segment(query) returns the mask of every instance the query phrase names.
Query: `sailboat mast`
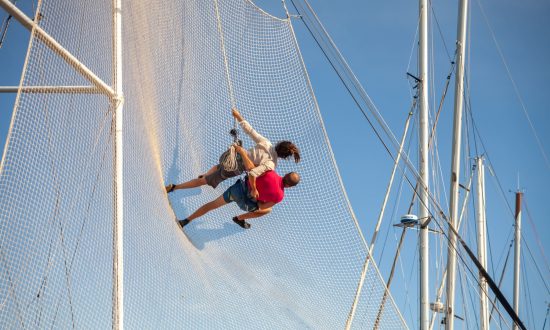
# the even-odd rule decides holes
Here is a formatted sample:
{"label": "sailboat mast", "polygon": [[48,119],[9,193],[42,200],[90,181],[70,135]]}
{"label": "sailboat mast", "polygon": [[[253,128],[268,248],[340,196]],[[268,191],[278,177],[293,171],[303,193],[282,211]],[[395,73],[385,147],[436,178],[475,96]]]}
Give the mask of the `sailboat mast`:
{"label": "sailboat mast", "polygon": [[[513,307],[515,312],[519,317],[519,311],[520,271],[520,255],[521,233],[521,208],[522,192],[516,192],[515,207],[515,227],[514,250],[514,282]],[[513,329],[518,329],[518,325],[514,322]]]}
{"label": "sailboat mast", "polygon": [[[478,257],[481,264],[485,269],[487,268],[486,253],[486,224],[485,201],[485,191],[484,168],[483,157],[478,157],[476,160],[477,176],[477,185],[476,189],[477,197],[476,199],[477,203],[477,213],[478,245]],[[489,330],[488,298],[487,294],[488,292],[488,286],[485,277],[480,275],[480,330]]]}
{"label": "sailboat mast", "polygon": [[[464,78],[466,33],[468,16],[468,0],[461,0],[459,4],[459,15],[457,31],[457,49],[454,111],[453,126],[453,136],[451,169],[450,206],[450,222],[455,229],[457,224],[459,188],[461,136],[462,126],[463,93],[465,88],[463,86]],[[445,310],[446,314],[446,330],[454,330],[454,314],[456,263],[456,256],[455,247],[457,247],[457,239],[453,231],[449,229],[449,243],[448,248],[447,271],[446,306]]]}
{"label": "sailboat mast", "polygon": [[115,145],[114,166],[115,188],[114,205],[115,209],[113,229],[113,237],[115,250],[113,254],[113,321],[112,328],[118,330],[124,329],[123,320],[123,279],[124,275],[123,270],[123,167],[123,143],[122,139],[123,119],[122,74],[122,37],[121,4],[122,0],[113,0],[113,56],[112,58],[113,72],[114,98],[112,98],[115,114]]}
{"label": "sailboat mast", "polygon": [[428,92],[429,85],[428,77],[428,19],[429,15],[428,4],[428,0],[420,0],[419,6],[420,14],[419,55],[419,78],[421,82],[419,85],[419,107],[420,111],[419,118],[419,174],[422,181],[418,192],[419,200],[420,240],[419,244],[420,286],[420,330],[428,330],[429,326],[429,244],[428,228],[427,225],[429,222],[429,197],[428,193],[429,185],[428,157],[429,145]]}

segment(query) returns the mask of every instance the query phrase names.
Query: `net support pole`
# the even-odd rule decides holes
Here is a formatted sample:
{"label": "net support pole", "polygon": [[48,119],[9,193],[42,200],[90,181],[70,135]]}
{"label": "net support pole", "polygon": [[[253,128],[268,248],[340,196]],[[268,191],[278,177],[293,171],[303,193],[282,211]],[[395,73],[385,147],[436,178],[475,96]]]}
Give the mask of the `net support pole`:
{"label": "net support pole", "polygon": [[0,7],[1,7],[16,19],[26,28],[30,31],[34,29],[36,36],[40,39],[53,51],[63,58],[66,62],[103,92],[110,96],[114,96],[115,94],[114,90],[104,82],[88,68],[47,33],[8,0],[0,0]]}
{"label": "net support pole", "polygon": [[115,114],[115,156],[114,162],[115,171],[114,175],[115,179],[115,214],[113,227],[114,233],[113,275],[113,329],[118,330],[124,329],[124,309],[123,280],[124,276],[123,259],[123,197],[123,117],[122,76],[122,33],[121,10],[121,0],[113,0],[113,56],[112,60],[113,70],[113,81],[115,96],[113,99]]}
{"label": "net support pole", "polygon": [[[484,170],[483,157],[478,157],[476,161],[477,177],[476,186],[477,199],[476,197],[477,206],[476,215],[477,219],[478,239],[478,257],[481,264],[484,268],[487,268],[486,253],[486,230],[485,197],[485,187]],[[480,289],[480,330],[489,330],[488,298],[487,294],[488,290],[486,279],[480,275],[479,283]]]}
{"label": "net support pole", "polygon": [[[513,288],[514,292],[513,297],[513,308],[516,314],[519,315],[519,305],[520,283],[520,254],[521,232],[521,205],[522,193],[518,191],[515,196],[515,227],[514,250],[514,277],[513,281],[514,285]],[[514,330],[518,329],[518,325],[514,322],[513,328]]]}
{"label": "net support pole", "polygon": [[419,45],[419,77],[420,79],[419,88],[419,175],[422,183],[419,187],[418,193],[419,201],[419,218],[420,222],[419,247],[419,277],[420,281],[419,290],[419,306],[420,322],[419,326],[420,330],[428,330],[429,324],[429,233],[427,225],[430,220],[430,213],[428,208],[429,202],[429,129],[428,90],[429,86],[428,73],[428,47],[429,43],[428,36],[428,19],[429,15],[428,4],[428,0],[420,0],[419,4],[420,18]]}
{"label": "net support pole", "polygon": [[[455,95],[453,125],[453,137],[451,167],[450,204],[450,225],[456,228],[458,220],[458,210],[459,188],[462,121],[464,83],[465,52],[467,23],[468,17],[468,0],[461,0],[459,4],[459,16],[457,30],[457,54],[455,82]],[[445,330],[454,330],[454,315],[456,264],[456,254],[455,249],[458,245],[455,233],[449,229],[449,235],[447,265],[446,304],[445,309],[446,317]]]}

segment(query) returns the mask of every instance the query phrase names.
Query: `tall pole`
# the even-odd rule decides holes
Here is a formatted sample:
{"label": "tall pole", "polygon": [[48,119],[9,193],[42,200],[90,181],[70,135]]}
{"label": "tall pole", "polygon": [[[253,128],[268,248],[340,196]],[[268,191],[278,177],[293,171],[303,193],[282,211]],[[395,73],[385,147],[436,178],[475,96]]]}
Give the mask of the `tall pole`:
{"label": "tall pole", "polygon": [[114,253],[113,268],[114,297],[113,306],[113,329],[120,330],[124,328],[123,323],[124,319],[123,310],[123,279],[124,275],[123,268],[123,142],[122,138],[123,120],[122,73],[122,41],[121,0],[113,0],[113,80],[115,96],[112,100],[115,112],[115,186],[115,214],[113,228],[114,226],[114,245],[115,249]]}
{"label": "tall pole", "polygon": [[[458,223],[457,230],[460,230],[461,224],[464,218],[464,213],[466,209],[468,199],[472,183],[473,171],[466,188],[466,192],[463,201],[462,207],[459,218]],[[446,280],[447,274],[446,268],[443,273],[440,285],[436,293],[435,302],[440,302],[440,301]],[[436,317],[437,311],[434,311],[431,318],[430,325],[430,330],[433,329],[434,324]]]}
{"label": "tall pole", "polygon": [[[516,192],[515,212],[515,216],[516,224],[515,222],[514,257],[514,284],[513,307],[515,312],[519,317],[519,307],[520,273],[520,255],[521,233],[521,206],[522,192]],[[513,329],[518,329],[517,323],[514,323]]]}
{"label": "tall pole", "polygon": [[429,258],[429,240],[427,224],[429,223],[429,198],[428,191],[429,187],[428,156],[429,146],[428,91],[429,86],[428,75],[428,19],[429,15],[428,4],[428,0],[420,0],[420,23],[419,46],[419,77],[421,82],[419,85],[419,106],[420,110],[419,119],[419,141],[420,145],[419,150],[419,174],[422,181],[418,191],[419,201],[420,236],[419,240],[420,290],[420,330],[428,330],[429,326],[429,270],[428,266]]}
{"label": "tall pole", "polygon": [[[463,85],[464,77],[466,33],[468,14],[468,0],[460,0],[459,7],[459,15],[457,31],[457,51],[455,85],[455,94],[453,126],[453,136],[451,169],[450,206],[450,222],[455,229],[457,224],[459,188],[460,164],[461,134],[462,126],[463,93],[464,89]],[[446,316],[446,330],[454,330],[454,312],[456,265],[456,258],[455,247],[457,247],[457,239],[453,231],[449,230],[449,239],[447,267],[446,306],[445,310]]]}
{"label": "tall pole", "polygon": [[[477,187],[476,191],[477,195],[476,202],[477,200],[477,211],[476,209],[478,236],[478,258],[482,266],[487,270],[486,251],[486,225],[485,202],[485,189],[484,170],[483,157],[476,158],[477,178]],[[488,286],[485,278],[480,275],[479,286],[480,284],[480,330],[489,330],[488,298],[487,294],[488,292]]]}

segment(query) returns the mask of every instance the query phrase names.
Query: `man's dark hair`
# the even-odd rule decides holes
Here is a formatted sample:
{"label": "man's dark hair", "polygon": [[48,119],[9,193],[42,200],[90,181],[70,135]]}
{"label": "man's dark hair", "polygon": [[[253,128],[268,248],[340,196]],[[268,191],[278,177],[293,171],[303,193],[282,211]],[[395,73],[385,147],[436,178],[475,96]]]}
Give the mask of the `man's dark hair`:
{"label": "man's dark hair", "polygon": [[281,141],[276,145],[275,149],[278,156],[280,158],[286,159],[292,155],[293,156],[296,163],[300,162],[300,152],[297,146],[291,142],[289,141]]}
{"label": "man's dark hair", "polygon": [[283,182],[286,188],[287,187],[292,187],[297,185],[300,181],[300,177],[298,173],[294,172],[288,172],[283,178]]}

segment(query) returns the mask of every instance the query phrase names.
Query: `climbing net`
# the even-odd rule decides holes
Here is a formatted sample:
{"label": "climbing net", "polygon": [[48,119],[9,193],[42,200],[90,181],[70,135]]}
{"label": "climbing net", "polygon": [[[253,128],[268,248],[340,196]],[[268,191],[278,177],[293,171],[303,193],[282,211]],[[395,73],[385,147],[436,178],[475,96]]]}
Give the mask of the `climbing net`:
{"label": "climbing net", "polygon": [[[200,1],[123,1],[124,185],[124,317],[127,328],[342,328],[346,323],[368,252],[344,190],[290,21],[269,15],[247,0]],[[112,324],[113,186],[114,154],[113,102],[101,93],[19,93],[0,173],[0,324],[2,328],[109,328]],[[253,227],[246,232],[230,221],[239,211],[234,204],[218,209],[186,226],[186,236],[175,223],[175,217],[183,218],[204,203],[217,198],[233,181],[228,180],[215,189],[207,187],[175,192],[167,199],[163,185],[190,180],[209,169],[232,141],[227,131],[234,125],[229,109],[235,104],[256,130],[274,142],[285,139],[294,141],[302,151],[302,163],[280,161],[278,172],[298,171],[302,177],[300,185],[286,191],[285,199],[270,215],[251,221]],[[109,85],[112,80],[112,11],[110,1],[42,1],[40,26]],[[38,37],[32,37],[21,86],[89,86],[88,81]],[[373,328],[386,287],[375,265],[371,260],[356,310],[354,328]],[[380,328],[407,328],[390,296],[379,323]],[[242,135],[246,147],[253,143]]]}

